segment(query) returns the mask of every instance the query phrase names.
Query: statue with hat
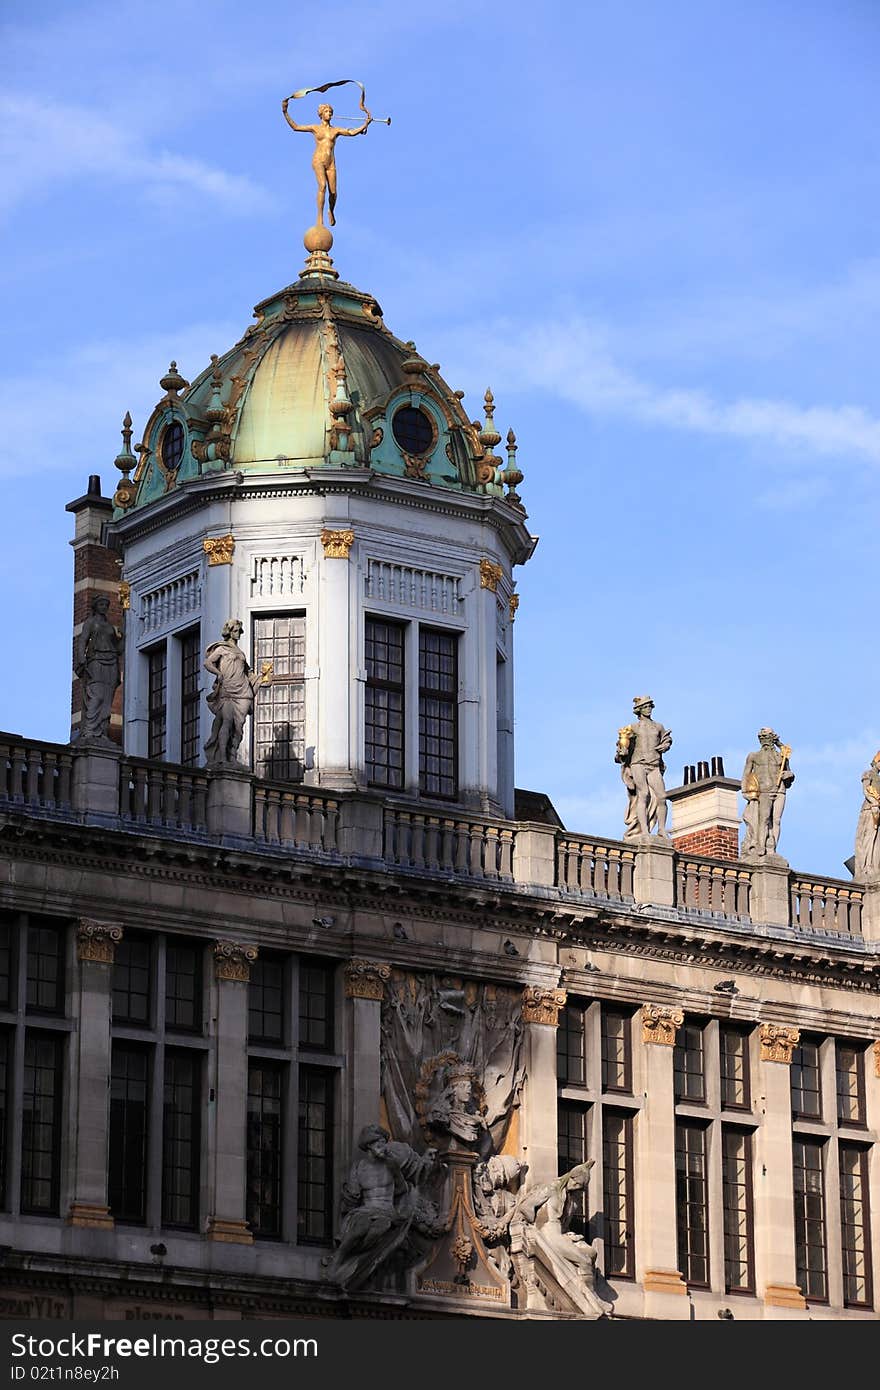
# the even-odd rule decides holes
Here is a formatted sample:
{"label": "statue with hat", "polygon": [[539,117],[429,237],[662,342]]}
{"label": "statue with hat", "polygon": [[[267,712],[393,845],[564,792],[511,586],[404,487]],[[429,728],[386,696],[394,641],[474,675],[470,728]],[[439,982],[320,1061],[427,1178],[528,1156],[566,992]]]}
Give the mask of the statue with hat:
{"label": "statue with hat", "polygon": [[667,840],[666,824],[667,814],[666,792],[663,775],[665,771],[664,755],[672,745],[672,734],[651,717],[655,705],[650,696],[638,696],[632,701],[636,722],[619,729],[615,760],[621,767],[621,774],[628,796],[625,818],[625,839],[647,837],[656,829],[658,839]]}
{"label": "statue with hat", "polygon": [[743,820],[746,829],[741,852],[743,858],[762,858],[775,855],[787,790],[795,778],[789,764],[791,747],[782,743],[779,737],[772,728],[765,727],[758,731],[759,749],[749,754],[746,760],[741,785],[746,804]]}

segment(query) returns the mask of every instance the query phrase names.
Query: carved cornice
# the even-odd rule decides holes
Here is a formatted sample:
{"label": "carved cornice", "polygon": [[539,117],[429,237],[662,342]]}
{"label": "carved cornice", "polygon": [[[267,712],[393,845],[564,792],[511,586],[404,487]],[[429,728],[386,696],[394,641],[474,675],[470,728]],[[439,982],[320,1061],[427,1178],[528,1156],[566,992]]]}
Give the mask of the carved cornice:
{"label": "carved cornice", "polygon": [[791,1064],[793,1050],[800,1040],[800,1030],[796,1027],[763,1022],[759,1027],[760,1051],[761,1060],[786,1064]]}
{"label": "carved cornice", "polygon": [[258,958],[258,950],[256,946],[224,941],[216,941],[214,948],[215,978],[219,981],[228,981],[248,984],[250,977],[250,966]]}
{"label": "carved cornice", "polygon": [[391,966],[380,962],[362,959],[351,959],[346,964],[344,974],[344,993],[347,998],[368,1000],[381,1002],[384,998],[385,986],[391,975]]}
{"label": "carved cornice", "polygon": [[522,1004],[522,1018],[524,1023],[540,1024],[554,1027],[558,1027],[559,1013],[566,1003],[568,993],[563,989],[550,989],[537,986],[526,986],[523,991]]}
{"label": "carved cornice", "polygon": [[235,541],[233,535],[229,534],[223,537],[211,538],[205,538],[202,543],[204,551],[208,558],[208,565],[211,566],[231,564],[235,547]]}
{"label": "carved cornice", "polygon": [[651,1043],[668,1046],[674,1045],[678,1028],[682,1025],[684,1017],[683,1009],[647,1003],[642,1006],[642,1038],[644,1043]]}
{"label": "carved cornice", "polygon": [[498,584],[503,576],[503,570],[501,565],[483,557],[480,562],[480,588],[496,592]]}
{"label": "carved cornice", "polygon": [[320,536],[325,558],[331,559],[348,559],[354,539],[354,533],[352,529],[341,530],[323,529]]}
{"label": "carved cornice", "polygon": [[77,957],[80,962],[86,961],[109,964],[113,964],[115,957],[115,947],[123,939],[123,927],[119,924],[102,922],[86,918],[80,918],[77,923]]}

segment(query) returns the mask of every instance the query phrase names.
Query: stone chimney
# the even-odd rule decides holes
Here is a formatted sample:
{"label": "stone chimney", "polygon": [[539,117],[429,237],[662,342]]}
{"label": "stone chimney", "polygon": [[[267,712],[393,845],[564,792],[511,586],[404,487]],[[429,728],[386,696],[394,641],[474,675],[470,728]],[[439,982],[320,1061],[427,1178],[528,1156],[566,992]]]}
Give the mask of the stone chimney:
{"label": "stone chimney", "polygon": [[683,785],[666,792],[671,808],[671,833],[674,848],[680,852],[733,861],[739,858],[739,781],[725,776],[722,756],[717,756],[708,761],[684,767]]}
{"label": "stone chimney", "polygon": [[[120,590],[120,559],[102,543],[104,523],[111,519],[113,508],[112,499],[102,496],[100,475],[90,475],[86,494],[67,504],[66,510],[75,516],[75,535],[71,542],[74,552],[73,649],[96,595],[104,593],[110,600],[108,615],[109,621],[121,629],[123,618]],[[123,739],[122,690],[121,684],[114,697],[109,728],[110,737],[121,744]],[[71,736],[78,731],[81,718],[82,701],[81,682],[73,674],[71,704]]]}

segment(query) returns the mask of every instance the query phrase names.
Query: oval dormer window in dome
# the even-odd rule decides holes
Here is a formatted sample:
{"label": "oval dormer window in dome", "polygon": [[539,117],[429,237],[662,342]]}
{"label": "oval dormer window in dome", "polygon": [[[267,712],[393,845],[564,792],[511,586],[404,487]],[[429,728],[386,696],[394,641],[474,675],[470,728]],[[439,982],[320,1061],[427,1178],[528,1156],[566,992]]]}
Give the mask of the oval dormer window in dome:
{"label": "oval dormer window in dome", "polygon": [[433,422],[426,412],[419,408],[411,406],[403,406],[395,414],[392,421],[392,432],[398,445],[404,453],[416,457],[426,454],[432,449],[436,438]]}
{"label": "oval dormer window in dome", "polygon": [[167,426],[162,435],[160,450],[161,461],[165,469],[169,472],[175,471],[181,462],[184,445],[184,433],[182,425],[178,421],[174,421]]}

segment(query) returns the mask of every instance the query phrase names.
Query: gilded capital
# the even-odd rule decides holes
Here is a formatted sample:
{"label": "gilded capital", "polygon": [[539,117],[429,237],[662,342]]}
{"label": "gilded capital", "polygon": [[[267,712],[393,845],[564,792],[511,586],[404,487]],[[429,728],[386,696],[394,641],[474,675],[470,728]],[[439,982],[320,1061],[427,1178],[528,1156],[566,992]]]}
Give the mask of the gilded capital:
{"label": "gilded capital", "polygon": [[683,1010],[677,1008],[647,1003],[642,1006],[642,1042],[670,1046],[674,1046],[678,1028],[682,1025],[684,1018]]}
{"label": "gilded capital", "polygon": [[503,575],[503,570],[501,565],[485,558],[480,560],[480,588],[489,590],[493,593],[497,591],[497,586]]}
{"label": "gilded capital", "polygon": [[258,947],[228,941],[216,941],[214,948],[215,977],[219,981],[226,981],[242,983],[248,983],[250,978],[250,966],[258,957]]}
{"label": "gilded capital", "polygon": [[368,1000],[381,1002],[384,997],[385,987],[391,975],[391,967],[384,963],[362,959],[352,959],[347,962],[344,971],[344,993],[347,998]]}
{"label": "gilded capital", "polygon": [[101,922],[81,917],[77,923],[77,957],[80,962],[88,961],[109,964],[113,964],[115,957],[115,947],[123,939],[123,929],[120,924]]}
{"label": "gilded capital", "polygon": [[118,595],[121,608],[124,612],[130,610],[131,604],[131,587],[129,582],[122,580],[119,585]]}
{"label": "gilded capital", "polygon": [[324,552],[325,558],[348,559],[351,548],[354,541],[354,533],[352,529],[341,530],[323,529],[321,533],[321,542]]}
{"label": "gilded capital", "polygon": [[523,991],[522,1002],[522,1018],[524,1023],[531,1023],[557,1027],[559,1019],[559,1012],[566,1005],[567,995],[566,990],[557,988],[553,989],[535,986],[526,986]]}
{"label": "gilded capital", "polygon": [[513,621],[518,610],[520,602],[520,596],[515,593],[510,596],[508,601],[509,617],[511,621]]}
{"label": "gilded capital", "polygon": [[761,1060],[787,1064],[791,1063],[793,1049],[800,1041],[800,1030],[793,1026],[762,1023],[759,1030]]}
{"label": "gilded capital", "polygon": [[235,547],[235,541],[233,535],[229,534],[223,537],[211,538],[204,538],[203,543],[203,549],[208,558],[209,566],[231,564]]}

